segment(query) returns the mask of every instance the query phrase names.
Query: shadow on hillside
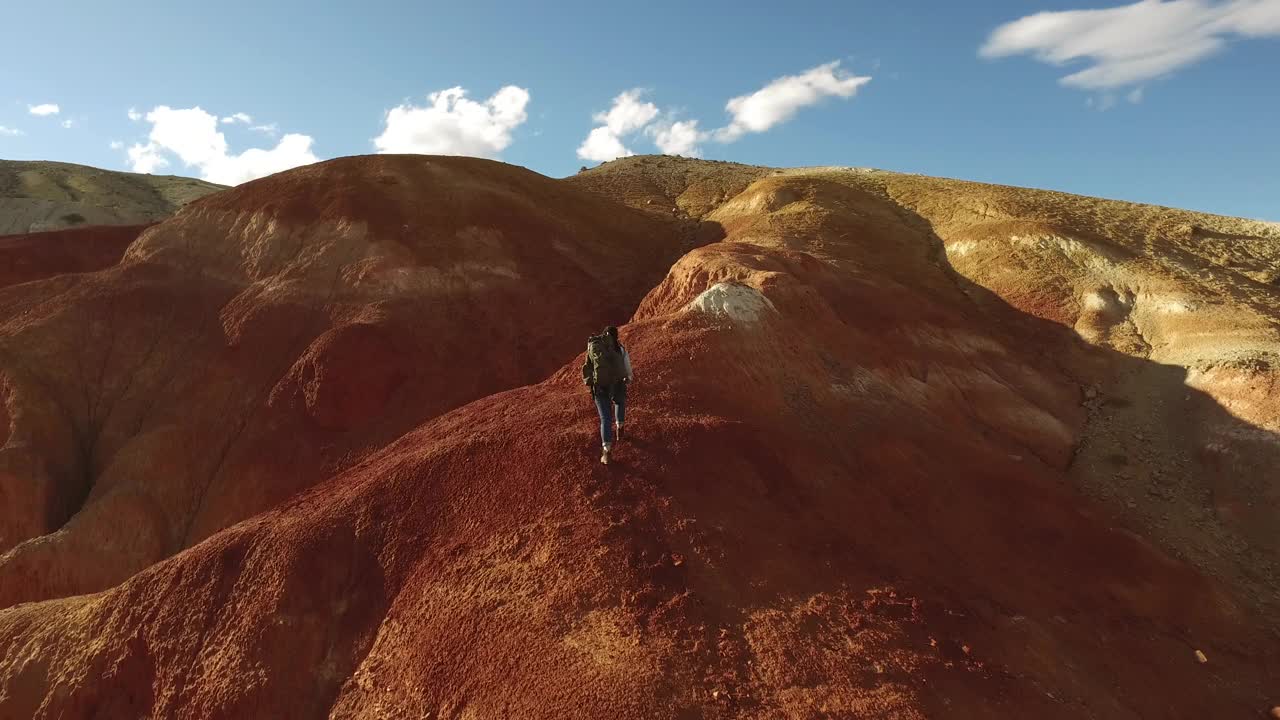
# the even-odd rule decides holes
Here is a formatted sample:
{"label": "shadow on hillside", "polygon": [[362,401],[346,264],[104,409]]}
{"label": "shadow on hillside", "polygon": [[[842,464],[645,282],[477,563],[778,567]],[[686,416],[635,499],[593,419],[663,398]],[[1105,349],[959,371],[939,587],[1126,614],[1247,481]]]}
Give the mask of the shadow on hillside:
{"label": "shadow on hillside", "polygon": [[1082,400],[1089,414],[1067,475],[1077,487],[1103,506],[1112,518],[1156,543],[1167,552],[1245,592],[1247,604],[1262,610],[1280,630],[1280,534],[1275,527],[1280,491],[1273,469],[1280,466],[1280,436],[1236,417],[1207,393],[1189,386],[1185,367],[1158,363],[1085,342],[1074,330],[1015,308],[992,291],[966,278],[949,263],[943,242],[925,218],[902,207],[906,222],[922,231],[933,246],[935,260],[973,303],[972,310],[986,316],[987,326],[1007,333],[1012,341],[1034,352],[1040,367],[1054,367],[1081,384]]}
{"label": "shadow on hillside", "polygon": [[[646,384],[633,388],[630,435],[605,469],[587,444],[578,459],[592,468],[588,494],[611,521],[608,561],[642,574],[630,603],[644,615],[663,616],[677,597],[695,632],[689,650],[730,687],[758,686],[772,651],[793,686],[820,685],[846,673],[856,685],[865,655],[842,656],[842,642],[869,652],[848,636],[850,626],[906,633],[900,648],[933,646],[949,668],[965,666],[974,640],[998,669],[1004,702],[1063,709],[1042,681],[1105,714],[1140,708],[1220,709],[1257,694],[1278,658],[1264,643],[1280,629],[1272,471],[1280,462],[1280,438],[1235,417],[1209,395],[1187,386],[1187,371],[1088,344],[1067,327],[1026,313],[958,273],[948,262],[942,241],[924,218],[903,208],[894,210],[932,246],[933,260],[971,302],[958,311],[1007,347],[1020,347],[1035,367],[1076,385],[1088,416],[1068,468],[1051,468],[1015,439],[994,429],[978,430],[982,446],[966,446],[969,427],[950,437],[934,436],[885,418],[844,434],[851,448],[830,446],[828,466],[800,465],[773,430],[737,421],[672,420],[646,411]],[[928,671],[910,680],[936,715],[953,712],[941,698],[987,692],[950,671]],[[1222,656],[1230,683],[1190,688],[1195,674],[1171,658],[1192,645]],[[857,307],[845,307],[841,321],[858,327]],[[1186,564],[1162,563],[1151,547]],[[1219,604],[1218,586],[1227,588],[1233,602]]]}
{"label": "shadow on hillside", "polygon": [[52,277],[57,275],[93,272],[117,265],[129,244],[150,225],[138,225],[89,227],[0,236],[0,288]]}
{"label": "shadow on hillside", "polygon": [[[1088,416],[1068,468],[1050,468],[1010,437],[987,430],[987,441],[1038,465],[1038,475],[1067,477],[1106,524],[1122,526],[1233,589],[1243,605],[1259,613],[1280,631],[1280,582],[1276,562],[1280,538],[1274,527],[1276,489],[1273,469],[1280,465],[1280,437],[1235,417],[1208,394],[1188,386],[1185,368],[1153,362],[1085,342],[1071,329],[1024,312],[957,272],[948,261],[943,242],[924,217],[894,204],[894,211],[930,245],[933,260],[972,303],[960,311],[1007,345],[1019,347],[1040,368],[1050,369],[1077,386]],[[662,467],[688,462],[678,452],[642,432],[627,441],[637,455],[635,462],[620,452],[614,462],[618,472],[638,470],[640,465]],[[729,526],[749,521],[735,518],[724,509],[737,506],[733,496],[700,497],[707,488],[663,484],[663,491]],[[770,502],[786,501],[790,480],[778,479],[756,489]],[[787,593],[819,592],[827,579],[795,577]],[[608,502],[626,506],[639,503],[641,490],[623,485]],[[761,450],[753,465],[784,474],[785,463]],[[745,438],[740,446],[722,439],[698,441],[733,447],[767,446],[765,439]],[[644,412],[643,386],[634,398],[637,416]],[[839,540],[810,537],[819,547]],[[857,326],[860,318],[846,317],[848,325]]]}

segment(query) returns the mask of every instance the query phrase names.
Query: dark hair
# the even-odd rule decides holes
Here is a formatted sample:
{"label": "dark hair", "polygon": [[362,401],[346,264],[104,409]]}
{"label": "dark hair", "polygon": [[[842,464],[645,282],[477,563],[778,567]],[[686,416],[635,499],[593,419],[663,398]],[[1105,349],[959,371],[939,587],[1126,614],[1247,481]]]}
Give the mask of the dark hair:
{"label": "dark hair", "polygon": [[618,328],[612,325],[605,328],[605,334],[609,336],[614,342],[616,347],[620,349],[622,348],[618,335]]}

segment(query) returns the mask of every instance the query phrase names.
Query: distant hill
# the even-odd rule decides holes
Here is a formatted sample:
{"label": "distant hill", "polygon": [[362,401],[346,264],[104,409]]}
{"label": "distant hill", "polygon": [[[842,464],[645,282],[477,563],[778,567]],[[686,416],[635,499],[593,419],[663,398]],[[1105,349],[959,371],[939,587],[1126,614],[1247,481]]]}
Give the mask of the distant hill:
{"label": "distant hill", "polygon": [[219,185],[192,178],[128,173],[58,162],[0,160],[0,235],[28,233],[90,225],[139,225],[164,219],[189,202],[225,188]]}

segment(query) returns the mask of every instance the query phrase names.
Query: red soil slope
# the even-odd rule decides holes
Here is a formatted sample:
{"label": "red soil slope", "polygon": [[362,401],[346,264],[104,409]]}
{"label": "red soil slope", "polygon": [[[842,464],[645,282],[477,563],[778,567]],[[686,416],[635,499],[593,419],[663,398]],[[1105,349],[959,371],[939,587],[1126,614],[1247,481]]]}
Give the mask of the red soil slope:
{"label": "red soil slope", "polygon": [[[718,718],[1254,717],[1267,712],[1280,670],[1275,618],[1229,579],[1219,580],[1113,520],[1109,507],[1086,498],[1071,482],[1075,455],[1093,420],[1081,379],[1087,373],[1135,371],[1150,361],[1084,342],[1055,323],[1022,312],[952,270],[929,223],[860,180],[821,171],[776,175],[756,174],[706,217],[727,233],[723,241],[688,252],[644,298],[622,335],[637,363],[629,436],[608,468],[597,464],[594,417],[570,356],[538,384],[489,395],[435,417],[319,484],[99,593],[20,605],[0,612],[0,717]],[[238,283],[255,277],[251,259],[270,256],[237,241],[240,260],[205,265]],[[191,238],[225,209],[203,203],[174,221],[190,223],[171,238]],[[131,248],[129,257],[161,259],[176,247],[152,233]],[[648,181],[638,159],[595,188]],[[256,291],[277,300],[306,287],[306,276],[294,284],[274,280]],[[349,403],[360,418],[367,412],[355,392],[297,407]],[[305,208],[347,203],[317,186]],[[300,256],[339,230],[293,240]],[[376,387],[385,375],[376,365],[357,380]],[[734,168],[693,190],[733,181]],[[497,178],[520,172],[485,163]],[[290,369],[285,378],[327,377]],[[293,440],[267,434],[279,449]]]}
{"label": "red soil slope", "polygon": [[577,351],[587,333],[630,311],[695,237],[690,225],[629,210],[528,172],[481,160],[381,157],[342,159],[250,183],[195,203],[141,235],[118,266],[97,274],[61,277],[0,291],[0,365],[8,415],[0,458],[0,553],[0,606],[105,589],[230,524],[264,511],[431,417],[492,392],[538,381]]}
{"label": "red soil slope", "polygon": [[44,279],[58,274],[91,272],[111,267],[118,262],[128,246],[147,226],[116,226],[72,229],[20,235],[0,236],[0,287]]}

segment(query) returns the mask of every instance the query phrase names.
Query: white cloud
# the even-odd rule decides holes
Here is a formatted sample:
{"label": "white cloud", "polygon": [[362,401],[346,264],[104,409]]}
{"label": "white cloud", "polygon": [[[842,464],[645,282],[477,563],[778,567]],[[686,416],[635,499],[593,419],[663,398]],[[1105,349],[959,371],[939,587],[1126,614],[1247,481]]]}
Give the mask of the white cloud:
{"label": "white cloud", "polygon": [[167,106],[159,106],[146,114],[145,119],[153,125],[149,135],[150,142],[161,148],[175,153],[186,166],[204,166],[227,154],[228,148],[225,136],[217,130],[217,118],[198,106],[185,109],[174,109]]}
{"label": "white cloud", "polygon": [[693,157],[700,157],[701,153],[699,143],[707,138],[707,133],[698,130],[698,120],[690,120],[659,123],[650,128],[655,144],[663,154]]}
{"label": "white cloud", "polygon": [[241,112],[238,112],[233,115],[221,118],[221,122],[225,124],[230,124],[237,123],[248,124],[252,122],[252,117],[245,113]]}
{"label": "white cloud", "polygon": [[597,162],[603,162],[635,154],[627,148],[619,138],[611,133],[607,127],[602,126],[593,129],[577,150],[578,157],[584,159]]}
{"label": "white cloud", "polygon": [[865,76],[853,76],[839,67],[839,60],[811,68],[800,74],[776,79],[754,93],[733,98],[725,106],[731,117],[731,123],[715,132],[715,138],[721,142],[732,142],[748,133],[760,133],[789,120],[802,108],[813,105],[829,97],[850,98],[872,78]]}
{"label": "white cloud", "polygon": [[660,110],[652,103],[639,101],[644,91],[638,88],[625,91],[614,98],[611,108],[605,112],[595,114],[592,119],[601,125],[593,129],[577,151],[578,158],[599,162],[607,161],[635,154],[623,143],[623,138],[642,129],[658,116]]}
{"label": "white cloud", "polygon": [[146,114],[145,119],[152,125],[147,144],[137,143],[128,149],[131,166],[135,172],[148,173],[169,166],[169,155],[175,155],[185,166],[198,168],[203,179],[222,184],[234,185],[302,165],[319,161],[312,151],[313,138],[299,134],[286,134],[273,149],[251,149],[238,154],[231,154],[225,137],[218,129],[219,118],[198,107],[181,109],[159,106]]}
{"label": "white cloud", "polygon": [[1138,87],[1131,91],[1126,95],[1126,99],[1132,104],[1140,104],[1144,98],[1144,88]]}
{"label": "white cloud", "polygon": [[279,128],[277,123],[266,124],[253,126],[249,129],[256,131],[261,132],[270,136],[274,137],[279,134]]}
{"label": "white cloud", "polygon": [[852,75],[841,69],[839,60],[808,69],[800,74],[778,78],[754,93],[733,98],[725,104],[731,118],[726,126],[712,131],[702,130],[698,119],[676,120],[673,112],[662,112],[651,102],[641,102],[642,89],[628,90],[615,97],[611,110],[592,116],[599,125],[592,130],[577,151],[579,158],[601,162],[634,154],[624,143],[625,137],[642,129],[663,154],[700,157],[702,142],[732,143],[748,133],[764,132],[791,119],[796,113],[829,97],[850,98],[872,78]]}
{"label": "white cloud", "polygon": [[51,103],[46,103],[38,105],[29,105],[28,108],[30,114],[38,116],[46,116],[57,115],[60,111],[59,105]]}
{"label": "white cloud", "polygon": [[111,141],[109,146],[113,150],[118,150],[123,149],[124,143],[120,141],[116,140],[115,141]]}
{"label": "white cloud", "polygon": [[428,95],[429,104],[423,108],[406,103],[387,111],[383,133],[372,140],[379,153],[400,153],[462,155],[495,158],[511,144],[513,130],[527,120],[526,108],[530,98],[528,90],[515,86],[505,86],[483,102],[466,98],[466,89],[455,87]]}
{"label": "white cloud", "polygon": [[128,111],[127,115],[130,120],[135,122],[142,119],[142,113],[131,107]]}
{"label": "white cloud", "polygon": [[221,156],[204,167],[203,178],[219,184],[237,185],[254,179],[318,161],[312,150],[313,139],[309,136],[295,133],[290,133],[283,136],[275,148],[267,150],[254,148],[245,151],[239,155]]}
{"label": "white cloud", "polygon": [[1025,54],[1056,67],[1083,60],[1088,66],[1061,78],[1059,82],[1068,87],[1096,90],[1132,86],[1164,75],[1208,57],[1223,48],[1233,36],[1256,37],[1280,36],[1280,0],[1230,0],[1226,2],[1209,2],[1205,0],[1141,0],[1133,4],[1103,9],[1039,12],[998,26],[979,50],[981,57],[994,58]]}
{"label": "white cloud", "polygon": [[65,119],[60,123],[63,128],[68,129],[72,128],[75,122],[71,119]]}
{"label": "white cloud", "polygon": [[615,136],[621,137],[641,129],[658,115],[658,109],[653,103],[639,101],[644,91],[640,89],[631,89],[616,96],[609,111],[596,114],[593,118],[596,122],[601,123]]}
{"label": "white cloud", "polygon": [[0,135],[5,136],[19,136],[25,134],[21,130],[14,128],[9,128],[4,126],[0,126]]}
{"label": "white cloud", "polygon": [[144,145],[139,143],[130,147],[127,152],[132,172],[151,174],[157,170],[166,167],[170,164],[163,154],[162,148],[153,143],[148,143]]}

